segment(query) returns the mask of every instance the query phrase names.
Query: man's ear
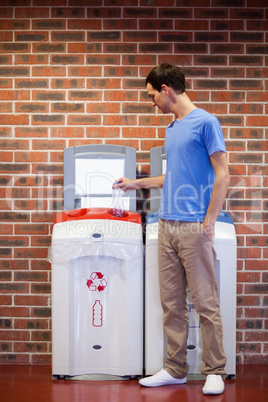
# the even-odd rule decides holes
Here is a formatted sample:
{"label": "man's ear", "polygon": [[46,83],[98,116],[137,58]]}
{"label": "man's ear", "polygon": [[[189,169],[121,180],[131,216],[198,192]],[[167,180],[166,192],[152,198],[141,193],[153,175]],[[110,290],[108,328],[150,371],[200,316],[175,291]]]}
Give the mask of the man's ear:
{"label": "man's ear", "polygon": [[167,95],[169,91],[169,88],[166,84],[162,84],[161,86],[161,90],[163,90]]}
{"label": "man's ear", "polygon": [[166,85],[167,84],[162,84],[161,87],[161,91],[164,91],[166,95],[169,95],[170,93],[171,88]]}

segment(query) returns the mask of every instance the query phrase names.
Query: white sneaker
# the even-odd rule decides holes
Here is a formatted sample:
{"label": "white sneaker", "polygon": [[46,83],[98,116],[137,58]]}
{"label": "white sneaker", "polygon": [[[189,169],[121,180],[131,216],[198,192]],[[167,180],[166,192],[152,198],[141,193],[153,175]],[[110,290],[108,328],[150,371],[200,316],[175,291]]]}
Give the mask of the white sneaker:
{"label": "white sneaker", "polygon": [[188,381],[186,377],[182,379],[177,379],[171,376],[165,369],[160,369],[162,370],[152,376],[144,378],[139,381],[140,385],[147,387],[155,387],[167,385],[180,384],[184,384]]}
{"label": "white sneaker", "polygon": [[217,375],[211,374],[213,375],[207,375],[205,384],[202,390],[204,395],[215,395],[223,393],[225,387],[224,382],[221,375]]}

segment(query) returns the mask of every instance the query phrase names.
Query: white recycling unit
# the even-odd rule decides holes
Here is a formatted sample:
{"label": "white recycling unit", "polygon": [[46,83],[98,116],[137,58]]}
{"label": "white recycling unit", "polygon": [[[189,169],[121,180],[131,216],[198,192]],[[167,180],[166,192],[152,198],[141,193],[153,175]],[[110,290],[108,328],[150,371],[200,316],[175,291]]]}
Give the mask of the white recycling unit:
{"label": "white recycling unit", "polygon": [[[231,218],[227,213],[221,212],[215,226],[215,242],[214,247],[217,254],[216,270],[216,274],[219,292],[219,298],[223,327],[223,340],[225,352],[227,359],[226,371],[229,376],[235,376],[236,370],[236,254],[236,235],[234,225]],[[164,359],[166,355],[166,342],[163,327],[162,309],[160,301],[160,295],[158,277],[158,212],[150,212],[146,218],[146,235],[145,258],[145,371],[146,375],[150,375],[154,374],[162,368]],[[204,364],[202,360],[202,341],[199,316],[196,311],[191,299],[191,294],[188,288],[188,293],[187,300],[189,312],[189,333],[187,345],[188,351],[187,359],[189,366],[189,374],[199,375]]]}
{"label": "white recycling unit", "polygon": [[61,377],[100,374],[116,376],[133,376],[142,375],[143,369],[143,262],[144,248],[142,238],[141,216],[135,212],[125,211],[122,217],[116,218],[111,215],[111,210],[102,208],[86,208],[62,212],[57,216],[53,229],[50,259],[52,266],[52,375]]}

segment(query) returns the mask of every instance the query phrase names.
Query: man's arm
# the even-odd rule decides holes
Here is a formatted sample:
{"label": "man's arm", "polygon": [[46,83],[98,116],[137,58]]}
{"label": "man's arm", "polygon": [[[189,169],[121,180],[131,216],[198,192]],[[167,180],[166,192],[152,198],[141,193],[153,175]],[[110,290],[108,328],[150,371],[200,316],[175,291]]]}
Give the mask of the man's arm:
{"label": "man's arm", "polygon": [[161,176],[150,177],[138,179],[131,179],[124,177],[122,177],[116,181],[116,185],[114,182],[113,188],[121,188],[123,191],[141,189],[139,188],[149,189],[158,188],[162,188],[163,186],[165,175],[161,175]]}
{"label": "man's arm", "polygon": [[205,219],[204,218],[203,227],[204,233],[210,238],[212,238],[216,221],[219,214],[223,205],[226,195],[230,179],[226,153],[220,151],[212,154],[210,158],[216,176],[212,194],[210,202]]}

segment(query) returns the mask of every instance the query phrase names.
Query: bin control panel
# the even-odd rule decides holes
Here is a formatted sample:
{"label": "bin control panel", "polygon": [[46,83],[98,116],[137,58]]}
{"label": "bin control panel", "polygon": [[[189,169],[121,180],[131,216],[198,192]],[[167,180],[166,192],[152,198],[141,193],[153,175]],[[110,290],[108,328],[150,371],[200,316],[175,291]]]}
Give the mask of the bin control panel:
{"label": "bin control panel", "polygon": [[[112,203],[112,185],[119,178],[124,176],[132,179],[136,179],[136,152],[135,148],[117,145],[103,144],[92,144],[70,147],[64,150],[64,210],[87,208],[102,207],[109,208]],[[130,190],[123,194],[123,205],[126,210],[136,211],[136,190]]]}

